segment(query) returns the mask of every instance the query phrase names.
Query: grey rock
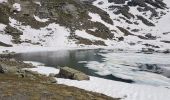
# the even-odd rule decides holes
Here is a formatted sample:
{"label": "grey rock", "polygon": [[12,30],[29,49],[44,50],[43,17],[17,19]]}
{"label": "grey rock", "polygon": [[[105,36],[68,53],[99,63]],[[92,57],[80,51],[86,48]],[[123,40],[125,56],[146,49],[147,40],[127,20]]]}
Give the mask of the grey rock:
{"label": "grey rock", "polygon": [[49,77],[49,83],[57,83],[57,80],[53,77]]}
{"label": "grey rock", "polygon": [[49,77],[55,77],[57,75],[53,73],[51,73],[50,72]]}
{"label": "grey rock", "polygon": [[4,70],[2,66],[0,64],[0,73],[4,73]]}
{"label": "grey rock", "polygon": [[21,70],[16,66],[11,66],[4,64],[0,64],[0,72],[3,73],[17,73]]}
{"label": "grey rock", "polygon": [[58,76],[62,78],[66,78],[76,80],[80,80],[78,81],[83,80],[89,80],[90,79],[88,75],[84,74],[84,73],[68,67],[64,67],[62,68],[61,68]]}

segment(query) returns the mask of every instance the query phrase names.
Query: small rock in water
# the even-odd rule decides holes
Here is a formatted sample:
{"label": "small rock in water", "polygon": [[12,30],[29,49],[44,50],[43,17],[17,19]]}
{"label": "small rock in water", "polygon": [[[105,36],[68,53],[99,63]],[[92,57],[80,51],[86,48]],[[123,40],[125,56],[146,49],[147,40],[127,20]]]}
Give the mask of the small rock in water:
{"label": "small rock in water", "polygon": [[80,80],[78,81],[83,80],[89,80],[90,79],[88,75],[84,74],[84,73],[68,67],[64,67],[62,68],[61,68],[58,76],[62,78],[66,78],[76,80]]}

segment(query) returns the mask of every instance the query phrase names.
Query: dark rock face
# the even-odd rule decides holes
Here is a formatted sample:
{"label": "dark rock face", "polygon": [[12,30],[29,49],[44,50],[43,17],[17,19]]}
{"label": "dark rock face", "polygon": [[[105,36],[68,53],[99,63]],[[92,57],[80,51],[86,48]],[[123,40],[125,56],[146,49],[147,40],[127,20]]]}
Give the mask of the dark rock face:
{"label": "dark rock face", "polygon": [[166,4],[161,1],[163,0],[154,0],[156,1],[150,0],[132,0],[128,2],[128,5],[131,6],[138,6],[136,5],[143,7],[147,7],[147,4],[149,4],[157,8],[159,8],[164,9],[166,5]]}
{"label": "dark rock face", "polygon": [[168,43],[170,43],[170,41],[165,40],[161,40],[161,42]]}
{"label": "dark rock face", "polygon": [[150,26],[155,26],[155,25],[143,17],[138,15],[137,14],[137,18],[142,21],[145,25]]}
{"label": "dark rock face", "polygon": [[155,52],[155,50],[151,48],[142,48],[141,52],[147,54],[151,54]]}
{"label": "dark rock face", "polygon": [[111,10],[115,9],[119,9],[117,11],[113,12],[113,13],[117,15],[120,14],[124,15],[126,18],[131,19],[129,18],[134,18],[134,15],[129,12],[129,8],[130,9],[127,5],[123,6],[109,6],[110,11]]}
{"label": "dark rock face", "polygon": [[85,74],[81,72],[68,67],[63,67],[62,69],[61,67],[58,77],[72,79],[81,81],[82,80],[89,80],[90,79],[89,76],[88,76]]}
{"label": "dark rock face", "polygon": [[12,45],[4,43],[0,41],[0,46],[8,47],[12,47]]}
{"label": "dark rock face", "polygon": [[156,36],[154,36],[150,33],[149,33],[145,35],[145,37],[151,40],[155,40],[156,38]]}
{"label": "dark rock face", "polygon": [[4,73],[4,70],[2,66],[0,64],[0,73]]}
{"label": "dark rock face", "polygon": [[120,30],[120,31],[124,33],[125,36],[131,35],[135,35],[131,33],[127,30],[119,26],[116,27]]}
{"label": "dark rock face", "polygon": [[166,53],[170,53],[170,50],[168,49],[166,50],[164,50],[163,53],[168,54]]}
{"label": "dark rock face", "polygon": [[112,2],[116,4],[123,4],[127,1],[129,0],[108,0],[109,3],[113,3]]}

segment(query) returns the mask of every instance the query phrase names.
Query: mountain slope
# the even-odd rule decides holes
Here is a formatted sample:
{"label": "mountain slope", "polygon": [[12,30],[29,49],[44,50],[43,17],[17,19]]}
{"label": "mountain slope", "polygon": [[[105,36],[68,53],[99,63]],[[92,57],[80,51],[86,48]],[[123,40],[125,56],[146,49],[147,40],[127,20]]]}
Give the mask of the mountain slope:
{"label": "mountain slope", "polygon": [[169,12],[169,8],[170,4],[168,0],[104,0],[106,1],[100,0],[40,0],[0,0],[0,15],[1,13],[0,22],[0,37],[1,35],[0,44],[2,46],[8,47],[13,46],[32,46],[55,47],[69,47],[86,46],[90,45],[95,46],[106,46],[114,48],[131,49],[140,50],[143,48],[161,49],[162,50],[169,49],[170,45],[169,36],[170,29],[168,27],[170,15]]}

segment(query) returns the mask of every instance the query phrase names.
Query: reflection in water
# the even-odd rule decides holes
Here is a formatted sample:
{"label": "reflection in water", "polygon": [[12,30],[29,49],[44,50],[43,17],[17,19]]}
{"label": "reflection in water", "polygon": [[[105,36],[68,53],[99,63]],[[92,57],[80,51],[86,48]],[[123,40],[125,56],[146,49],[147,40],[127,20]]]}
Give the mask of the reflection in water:
{"label": "reflection in water", "polygon": [[84,67],[85,65],[85,63],[77,63],[80,61],[97,61],[102,62],[102,58],[103,58],[102,56],[97,54],[97,51],[99,50],[75,50],[77,51],[71,50],[61,50],[63,51],[51,52],[41,52],[25,53],[17,54],[17,59],[25,61],[35,61],[43,63],[47,65],[47,66],[51,66],[55,67],[59,66],[61,67],[66,66],[71,67],[78,70],[87,73],[85,74],[96,76],[96,75],[93,70],[89,70],[88,68]]}
{"label": "reflection in water", "polygon": [[[141,54],[120,53],[116,53],[109,51],[105,50],[59,50],[61,51],[47,52],[39,52],[25,53],[17,54],[16,58],[20,60],[27,61],[35,61],[43,63],[47,65],[47,66],[51,66],[56,67],[61,66],[59,67],[67,66],[83,72],[89,75],[94,76],[100,77],[108,79],[130,83],[135,82],[130,79],[125,78],[125,79],[118,77],[121,74],[117,74],[116,76],[116,73],[119,73],[120,70],[124,69],[128,71],[129,70],[133,71],[135,74],[135,71],[144,71],[161,74],[167,77],[169,77],[170,75],[170,71],[162,67],[161,68],[161,64],[150,64],[146,61],[154,62],[152,60],[157,56],[149,57],[147,59],[143,59],[142,57],[146,58]],[[96,62],[103,63],[107,62],[105,68],[102,68],[105,70],[106,68],[109,72],[109,69],[113,71],[114,73],[112,73],[105,75],[100,76],[97,72],[98,70],[93,69],[92,67],[96,66],[93,64],[87,67],[87,64],[89,64],[89,62],[94,62],[92,61]],[[161,62],[164,60],[160,59],[158,60]],[[99,69],[100,66],[97,65],[97,69]],[[125,75],[128,75],[128,72],[125,72]],[[164,66],[168,65],[166,64],[162,65]]]}

